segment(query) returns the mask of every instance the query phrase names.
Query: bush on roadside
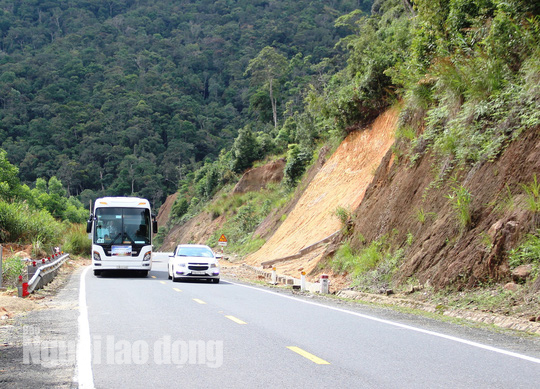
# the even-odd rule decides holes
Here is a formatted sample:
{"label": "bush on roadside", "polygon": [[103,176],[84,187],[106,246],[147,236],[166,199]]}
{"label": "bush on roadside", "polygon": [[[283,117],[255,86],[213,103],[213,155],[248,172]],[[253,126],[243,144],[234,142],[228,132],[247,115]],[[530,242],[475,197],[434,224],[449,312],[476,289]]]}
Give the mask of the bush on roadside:
{"label": "bush on roadside", "polygon": [[26,264],[17,256],[11,256],[9,257],[5,257],[2,262],[2,286],[9,288],[16,288],[18,285],[18,277],[23,274]]}
{"label": "bush on roadside", "polygon": [[58,242],[61,235],[62,228],[62,224],[57,221],[45,210],[39,210],[32,209],[25,203],[11,203],[0,201],[0,240],[5,242],[32,243],[39,241],[42,245],[54,244]]}
{"label": "bush on roadside", "polygon": [[66,233],[64,242],[63,251],[69,253],[73,255],[89,255],[91,250],[91,241],[88,236],[86,232],[86,226],[82,224],[72,224],[68,229]]}

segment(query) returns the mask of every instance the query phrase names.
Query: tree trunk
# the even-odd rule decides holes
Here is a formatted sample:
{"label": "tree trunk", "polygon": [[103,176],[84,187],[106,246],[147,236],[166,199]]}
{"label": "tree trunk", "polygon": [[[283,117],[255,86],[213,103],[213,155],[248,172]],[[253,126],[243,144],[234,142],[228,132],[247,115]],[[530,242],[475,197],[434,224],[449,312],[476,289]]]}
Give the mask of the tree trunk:
{"label": "tree trunk", "polygon": [[402,0],[405,8],[409,10],[413,16],[416,16],[416,14],[414,10],[412,5],[409,0]]}
{"label": "tree trunk", "polygon": [[269,88],[271,104],[272,106],[273,118],[275,129],[277,129],[277,101],[274,99],[273,94],[273,80],[274,79],[270,78],[269,83]]}

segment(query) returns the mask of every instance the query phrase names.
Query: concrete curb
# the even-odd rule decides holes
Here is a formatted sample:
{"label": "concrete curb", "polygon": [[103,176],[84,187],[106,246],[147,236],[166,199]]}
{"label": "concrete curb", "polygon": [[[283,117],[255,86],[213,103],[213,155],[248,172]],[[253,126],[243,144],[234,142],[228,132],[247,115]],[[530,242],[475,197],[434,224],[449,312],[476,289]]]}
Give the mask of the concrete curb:
{"label": "concrete curb", "polygon": [[[246,268],[251,271],[255,272],[255,274],[266,280],[271,284],[272,282],[272,271],[268,271],[261,268],[256,267],[245,264],[243,264],[240,266]],[[276,279],[277,283],[293,286],[301,286],[301,281],[299,278],[283,275],[278,274]],[[305,283],[306,287],[306,291],[313,293],[320,293],[321,289],[321,284],[318,282],[315,283],[306,281]]]}

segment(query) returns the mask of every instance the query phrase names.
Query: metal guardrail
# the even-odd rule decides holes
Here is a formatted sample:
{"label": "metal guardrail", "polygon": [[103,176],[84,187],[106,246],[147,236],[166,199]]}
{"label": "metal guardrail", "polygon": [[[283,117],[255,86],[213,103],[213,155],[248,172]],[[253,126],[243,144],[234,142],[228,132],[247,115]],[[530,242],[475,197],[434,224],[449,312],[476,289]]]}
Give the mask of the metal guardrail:
{"label": "metal guardrail", "polygon": [[50,263],[39,267],[28,282],[28,293],[32,293],[36,290],[41,288],[49,283],[53,280],[57,273],[57,271],[62,265],[69,257],[69,253],[59,255],[57,259]]}

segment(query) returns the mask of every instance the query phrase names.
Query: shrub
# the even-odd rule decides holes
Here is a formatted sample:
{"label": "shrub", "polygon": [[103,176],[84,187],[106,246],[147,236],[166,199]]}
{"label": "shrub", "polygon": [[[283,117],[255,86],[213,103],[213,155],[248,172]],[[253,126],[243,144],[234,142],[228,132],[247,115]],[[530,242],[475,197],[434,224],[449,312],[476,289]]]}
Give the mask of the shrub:
{"label": "shrub", "polygon": [[306,148],[301,148],[298,144],[289,145],[289,149],[287,158],[287,162],[284,170],[285,178],[286,183],[290,186],[295,186],[300,179],[304,173],[308,165],[312,158],[312,153]]}
{"label": "shrub", "polygon": [[63,251],[69,253],[73,255],[89,255],[91,250],[91,241],[88,236],[86,232],[86,226],[82,224],[72,224],[69,228],[65,236],[64,241]]}
{"label": "shrub", "polygon": [[187,213],[187,212],[189,208],[189,204],[186,198],[182,197],[181,198],[177,198],[172,207],[171,212],[171,216],[175,218],[180,218]]}
{"label": "shrub", "polygon": [[461,185],[455,185],[452,193],[446,196],[449,199],[458,219],[461,229],[464,229],[470,226],[472,220],[471,217],[471,202],[472,200],[470,192],[466,188]]}
{"label": "shrub", "polygon": [[334,214],[339,220],[341,224],[341,232],[345,235],[349,234],[350,232],[351,226],[350,224],[352,216],[352,212],[342,207],[338,207],[334,212]]}
{"label": "shrub", "polygon": [[527,208],[532,212],[540,212],[540,184],[538,183],[536,174],[534,174],[532,183],[528,185],[522,185],[522,187],[526,193],[527,197]]}
{"label": "shrub", "polygon": [[330,264],[333,271],[337,273],[351,272],[354,268],[357,260],[357,256],[354,250],[351,246],[349,242],[344,242],[338,249],[333,259]]}
{"label": "shrub", "polygon": [[16,288],[18,285],[18,277],[23,274],[26,267],[26,263],[22,261],[18,256],[11,256],[3,259],[2,272],[2,285],[6,287],[11,287]]}
{"label": "shrub", "polygon": [[54,219],[47,211],[43,210],[39,211],[31,209],[26,203],[7,203],[0,200],[0,239],[13,242],[30,243],[38,240],[46,244],[57,242],[61,234],[62,228],[61,224]]}
{"label": "shrub", "polygon": [[540,229],[537,229],[535,233],[528,234],[520,245],[514,249],[510,251],[509,256],[509,264],[512,269],[524,264],[533,264],[537,269],[540,262]]}
{"label": "shrub", "polygon": [[350,273],[354,278],[365,272],[374,268],[383,257],[384,243],[385,239],[381,237],[381,239],[373,241],[366,247],[359,251],[354,250],[351,246],[349,242],[346,242],[339,247],[331,264],[334,271],[339,272],[345,272]]}

